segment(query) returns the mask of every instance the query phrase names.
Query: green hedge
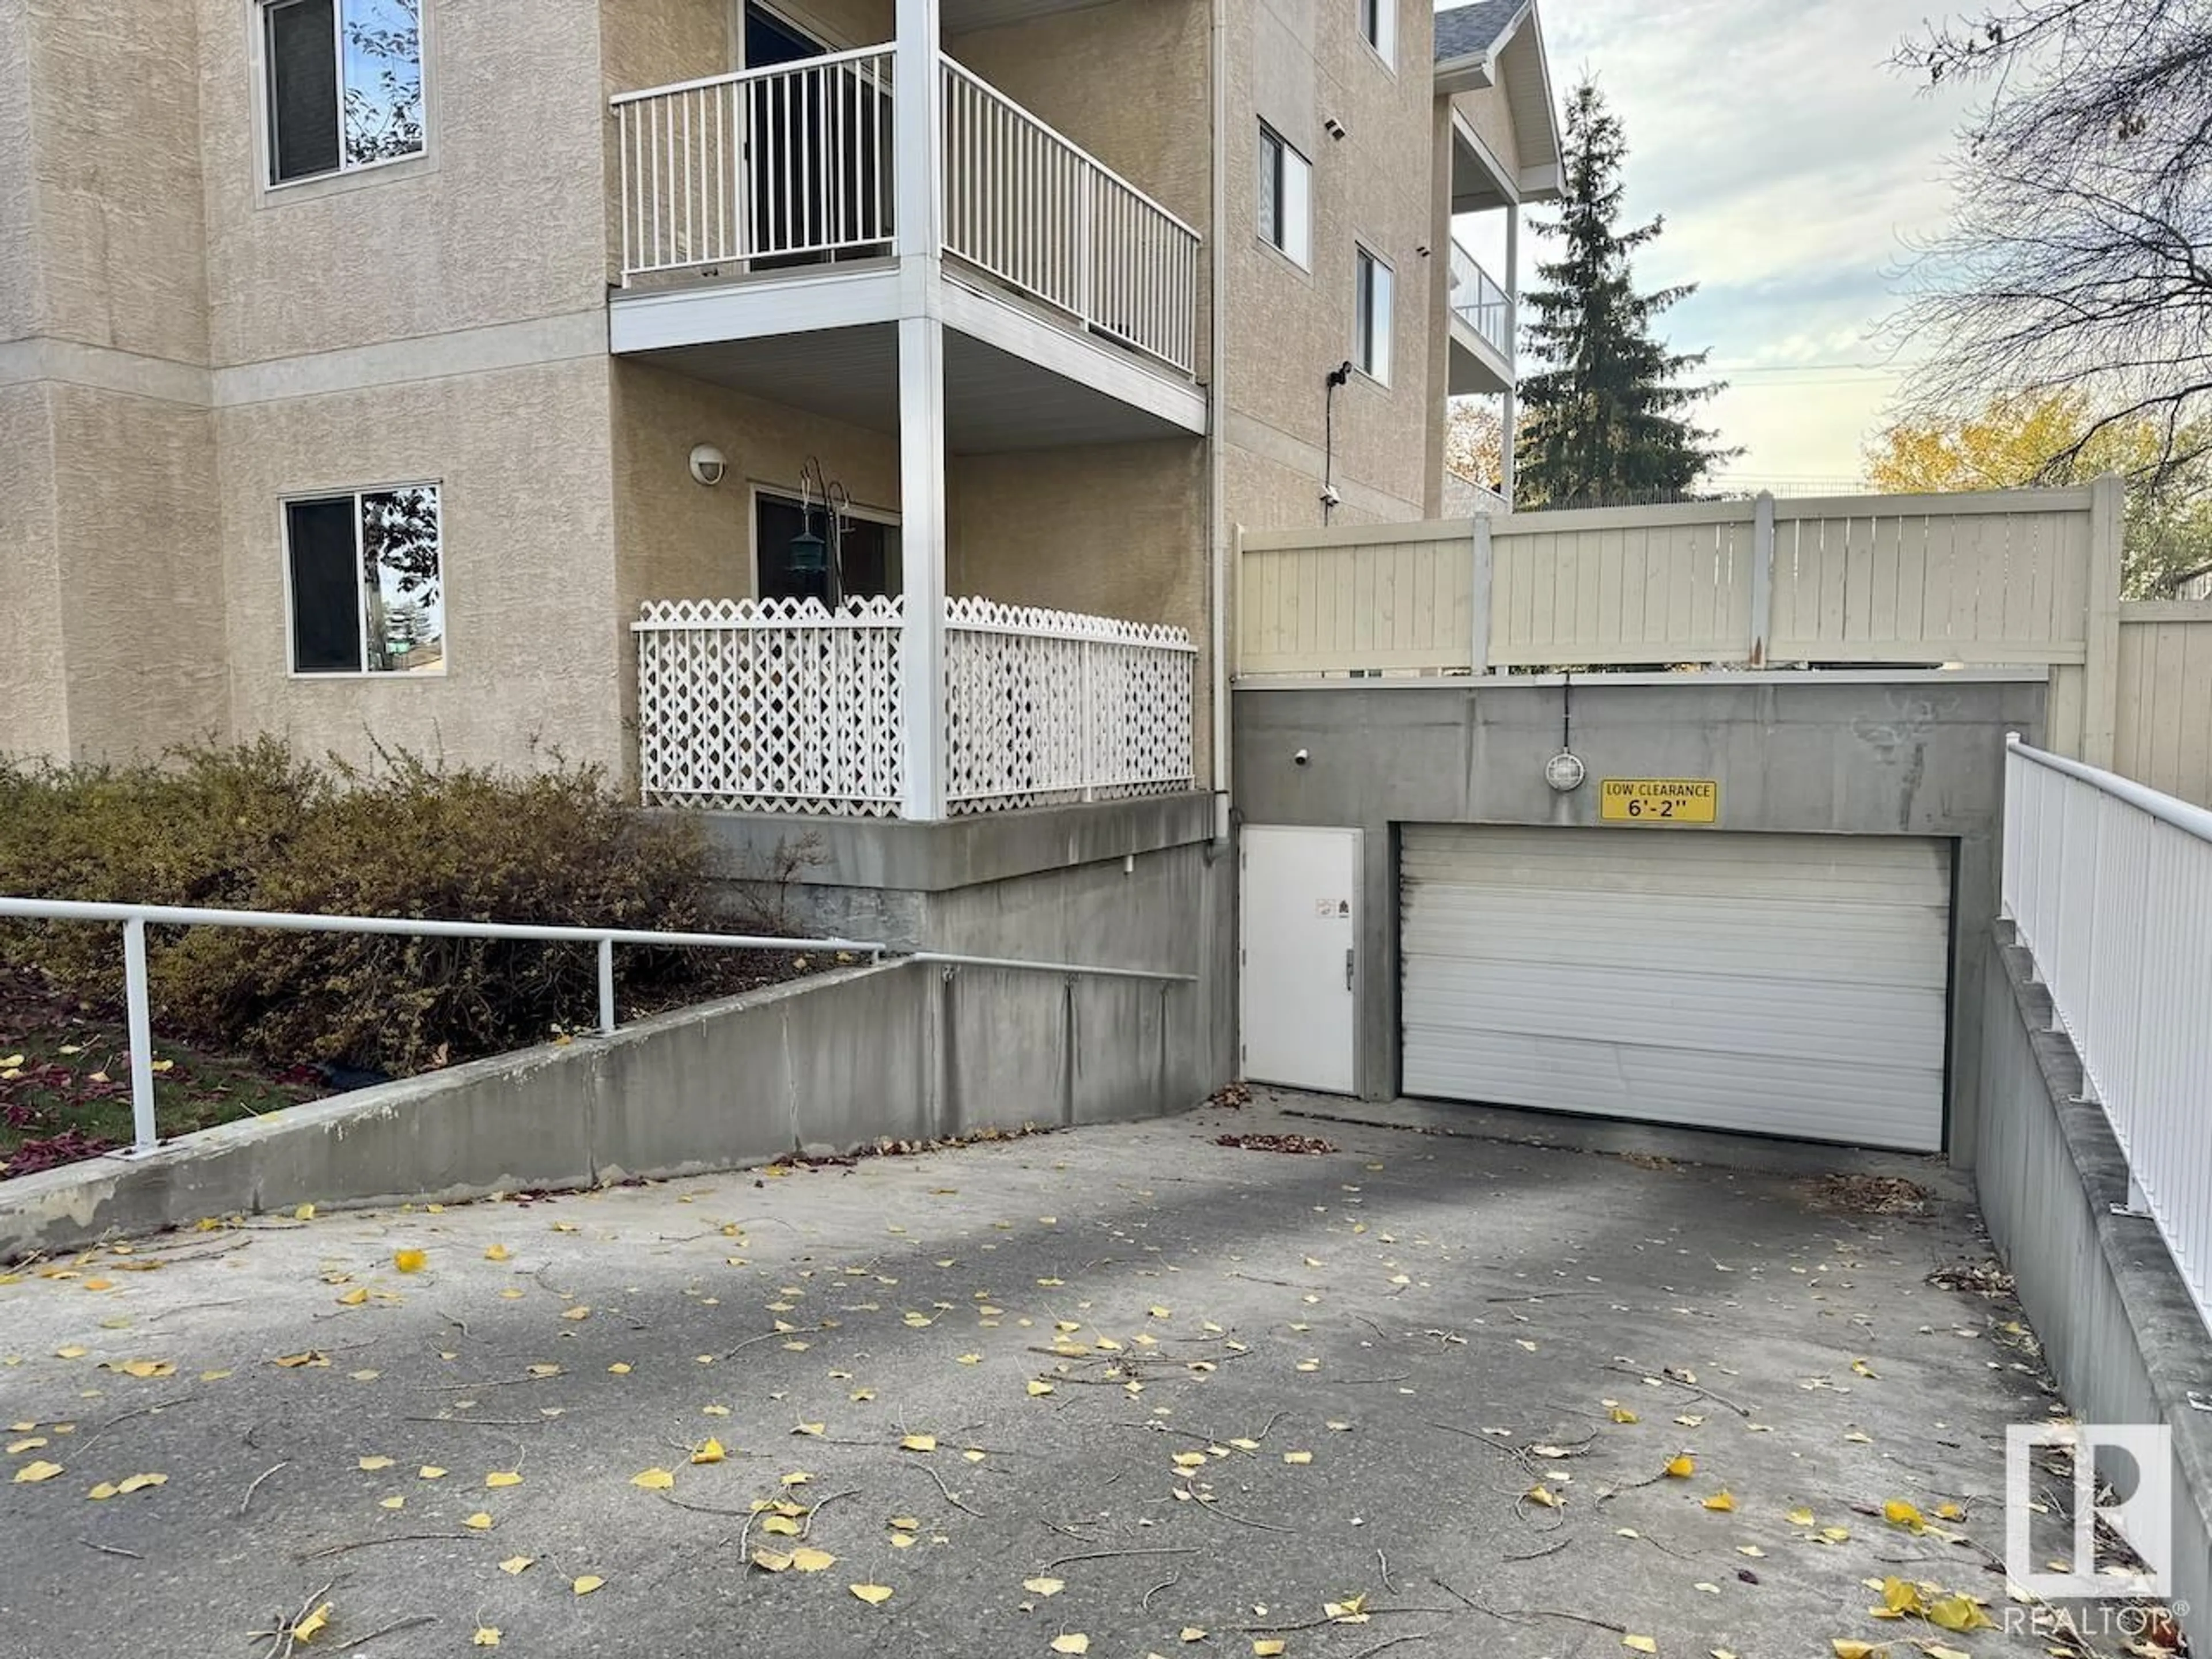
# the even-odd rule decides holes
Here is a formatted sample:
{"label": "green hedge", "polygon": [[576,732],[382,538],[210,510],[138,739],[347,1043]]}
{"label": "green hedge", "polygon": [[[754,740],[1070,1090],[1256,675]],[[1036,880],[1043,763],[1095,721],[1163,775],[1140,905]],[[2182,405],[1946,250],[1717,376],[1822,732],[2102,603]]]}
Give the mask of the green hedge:
{"label": "green hedge", "polygon": [[[693,824],[646,819],[593,769],[566,767],[516,776],[387,754],[373,773],[305,761],[271,738],[246,746],[179,750],[160,765],[58,767],[0,762],[0,894],[321,913],[687,930],[709,925],[702,839]],[[528,1044],[596,1020],[596,962],[590,945],[290,933],[197,927],[149,933],[149,975],[158,1025],[275,1062],[331,1060],[402,1073]],[[105,1006],[120,997],[119,929],[71,922],[0,930],[0,964],[35,970],[60,988]],[[725,952],[625,951],[617,953],[624,1005],[664,1005],[745,982],[776,964],[732,962]]]}

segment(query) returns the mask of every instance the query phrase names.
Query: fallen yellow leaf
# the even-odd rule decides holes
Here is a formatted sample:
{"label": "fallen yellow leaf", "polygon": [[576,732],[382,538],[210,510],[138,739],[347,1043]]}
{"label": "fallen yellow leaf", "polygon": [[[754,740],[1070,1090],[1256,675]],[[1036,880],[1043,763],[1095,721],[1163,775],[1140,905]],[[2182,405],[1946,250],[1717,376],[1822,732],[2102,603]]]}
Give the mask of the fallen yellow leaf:
{"label": "fallen yellow leaf", "polygon": [[356,1466],[362,1471],[373,1472],[392,1467],[396,1460],[387,1455],[370,1455],[359,1458]]}
{"label": "fallen yellow leaf", "polygon": [[176,1367],[173,1362],[164,1360],[133,1359],[113,1365],[111,1370],[139,1379],[163,1378],[174,1375]]}
{"label": "fallen yellow leaf", "polygon": [[301,1643],[307,1643],[329,1625],[334,1605],[329,1602],[323,1602],[292,1627],[290,1634],[293,1640]]}
{"label": "fallen yellow leaf", "polygon": [[1891,1499],[1883,1504],[1884,1519],[1891,1524],[1907,1529],[1916,1534],[1924,1531],[1926,1523],[1924,1518],[1915,1505],[1905,1500]]}
{"label": "fallen yellow leaf", "polygon": [[588,1305],[577,1304],[564,1310],[561,1316],[564,1320],[571,1322],[580,1322],[591,1316],[592,1310]]}
{"label": "fallen yellow leaf", "polygon": [[754,1566],[771,1573],[779,1573],[787,1571],[793,1565],[793,1556],[763,1547],[758,1547],[753,1550],[750,1559]]}
{"label": "fallen yellow leaf", "polygon": [[1835,1659],[1878,1659],[1887,1652],[1887,1646],[1850,1638],[1831,1638],[1831,1646]]}
{"label": "fallen yellow leaf", "polygon": [[911,1451],[922,1453],[933,1452],[937,1448],[937,1441],[934,1436],[927,1434],[908,1434],[902,1437],[900,1443],[901,1449]]}
{"label": "fallen yellow leaf", "polygon": [[1195,1643],[1205,1639],[1208,1632],[1204,1628],[1194,1626],[1185,1626],[1179,1632],[1179,1639],[1185,1644]]}
{"label": "fallen yellow leaf", "polygon": [[1563,1507],[1562,1500],[1545,1486],[1540,1484],[1533,1487],[1523,1495],[1527,1499],[1545,1507],[1556,1510]]}
{"label": "fallen yellow leaf", "polygon": [[487,1248],[484,1253],[484,1259],[494,1262],[502,1262],[510,1259],[511,1252],[508,1248],[503,1244],[495,1243]]}
{"label": "fallen yellow leaf", "polygon": [[1258,1659],[1273,1659],[1274,1656],[1283,1655],[1286,1650],[1286,1643],[1279,1638],[1254,1639],[1251,1645],[1253,1655]]}
{"label": "fallen yellow leaf", "polygon": [[1290,1450],[1283,1454],[1283,1462],[1287,1464],[1297,1465],[1310,1464],[1313,1460],[1313,1453],[1310,1450]]}
{"label": "fallen yellow leaf", "polygon": [[341,1294],[336,1300],[340,1305],[358,1306],[364,1304],[369,1299],[367,1287],[358,1286]]}
{"label": "fallen yellow leaf", "polygon": [[1033,1378],[1027,1382],[1027,1393],[1031,1396],[1048,1395],[1054,1393],[1054,1389],[1052,1384],[1041,1380]]}
{"label": "fallen yellow leaf", "polygon": [[1695,1473],[1695,1459],[1688,1454],[1682,1454],[1669,1461],[1664,1467],[1663,1473],[1666,1477],[1676,1479],[1686,1479]]}
{"label": "fallen yellow leaf", "polygon": [[1658,1651],[1656,1640],[1649,1636],[1626,1634],[1622,1637],[1621,1645],[1626,1648],[1645,1654],[1655,1654]]}
{"label": "fallen yellow leaf", "polygon": [[849,1592],[870,1606],[878,1606],[891,1597],[894,1592],[890,1588],[873,1583],[856,1584],[848,1585]]}
{"label": "fallen yellow leaf", "polygon": [[1638,1413],[1632,1410],[1615,1404],[1610,1410],[1611,1420],[1616,1424],[1630,1425],[1638,1424],[1640,1420]]}
{"label": "fallen yellow leaf", "polygon": [[64,1473],[63,1466],[40,1459],[19,1468],[13,1477],[13,1484],[23,1484],[42,1482]]}
{"label": "fallen yellow leaf", "polygon": [[503,1488],[520,1485],[523,1478],[519,1472],[505,1471],[487,1474],[484,1485],[489,1488]]}
{"label": "fallen yellow leaf", "polygon": [[1815,1522],[1814,1512],[1808,1507],[1800,1507],[1788,1512],[1785,1518],[1793,1526],[1802,1528],[1811,1528]]}
{"label": "fallen yellow leaf", "polygon": [[823,1571],[834,1565],[836,1558],[830,1553],[815,1547],[801,1546],[792,1553],[791,1564],[797,1570],[805,1573]]}
{"label": "fallen yellow leaf", "polygon": [[665,1490],[672,1488],[675,1480],[672,1474],[665,1468],[653,1468],[641,1472],[632,1478],[630,1484],[645,1490]]}
{"label": "fallen yellow leaf", "polygon": [[427,1264],[427,1252],[419,1249],[402,1249],[395,1251],[393,1260],[395,1269],[403,1273],[413,1273],[422,1271]]}
{"label": "fallen yellow leaf", "polygon": [[572,1593],[578,1596],[588,1595],[603,1586],[605,1581],[600,1576],[586,1574],[579,1577],[571,1583]]}
{"label": "fallen yellow leaf", "polygon": [[886,1523],[891,1528],[911,1532],[918,1530],[920,1523],[917,1517],[901,1516],[890,1517]]}
{"label": "fallen yellow leaf", "polygon": [[380,1506],[393,1511],[404,1508],[405,1501],[404,1497],[396,1495],[380,1500]]}
{"label": "fallen yellow leaf", "polygon": [[1924,1615],[1930,1623],[1947,1631],[1960,1632],[1979,1628],[1992,1627],[1994,1623],[1974,1601],[1963,1594],[1954,1594],[1928,1604]]}
{"label": "fallen yellow leaf", "polygon": [[102,1481],[91,1487],[87,1495],[88,1499],[94,1501],[104,1501],[118,1495],[119,1489],[112,1483]]}
{"label": "fallen yellow leaf", "polygon": [[472,1644],[477,1647],[494,1648],[500,1646],[501,1634],[500,1629],[493,1626],[483,1626],[477,1629],[472,1638]]}
{"label": "fallen yellow leaf", "polygon": [[434,1480],[443,1478],[448,1471],[441,1467],[431,1465],[423,1465],[418,1468],[418,1478],[426,1480]]}
{"label": "fallen yellow leaf", "polygon": [[690,1454],[690,1462],[695,1465],[710,1465],[723,1462],[727,1454],[719,1440],[710,1437]]}
{"label": "fallen yellow leaf", "polygon": [[1733,1512],[1737,1505],[1730,1492],[1724,1489],[1702,1500],[1702,1508],[1717,1512]]}
{"label": "fallen yellow leaf", "polygon": [[518,1554],[499,1563],[500,1570],[512,1576],[519,1576],[534,1565],[534,1558]]}
{"label": "fallen yellow leaf", "polygon": [[1087,1655],[1090,1644],[1088,1635],[1080,1633],[1064,1633],[1054,1638],[1049,1645],[1052,1651],[1057,1654],[1076,1656]]}
{"label": "fallen yellow leaf", "polygon": [[486,1512],[479,1511],[467,1517],[460,1523],[463,1527],[479,1531],[490,1529],[494,1524],[492,1517]]}

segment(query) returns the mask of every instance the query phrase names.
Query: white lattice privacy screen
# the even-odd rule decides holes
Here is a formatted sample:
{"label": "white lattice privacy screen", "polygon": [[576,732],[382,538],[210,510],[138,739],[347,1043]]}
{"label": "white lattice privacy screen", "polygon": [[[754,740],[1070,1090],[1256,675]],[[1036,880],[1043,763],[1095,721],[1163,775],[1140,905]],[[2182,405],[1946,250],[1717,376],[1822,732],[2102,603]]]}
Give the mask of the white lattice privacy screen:
{"label": "white lattice privacy screen", "polygon": [[[902,599],[849,600],[834,613],[817,600],[658,601],[645,605],[638,624],[642,797],[647,804],[733,811],[891,817],[899,814],[903,780],[899,650]],[[1191,787],[1194,647],[1183,629],[957,598],[946,602],[947,808],[961,814],[1166,792]]]}

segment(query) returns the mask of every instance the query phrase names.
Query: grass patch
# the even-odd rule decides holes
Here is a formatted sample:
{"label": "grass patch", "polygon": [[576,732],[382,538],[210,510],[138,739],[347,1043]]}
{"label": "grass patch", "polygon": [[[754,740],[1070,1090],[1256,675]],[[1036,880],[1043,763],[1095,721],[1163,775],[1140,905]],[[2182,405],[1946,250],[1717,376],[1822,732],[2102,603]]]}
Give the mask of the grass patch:
{"label": "grass patch", "polygon": [[[29,1173],[127,1146],[134,1139],[127,1039],[122,1023],[37,984],[25,972],[0,969],[0,1178]],[[187,1043],[155,1044],[155,1120],[164,1137],[189,1133],[320,1097],[330,1091],[312,1067],[295,1066],[278,1073],[249,1060],[209,1052]]]}

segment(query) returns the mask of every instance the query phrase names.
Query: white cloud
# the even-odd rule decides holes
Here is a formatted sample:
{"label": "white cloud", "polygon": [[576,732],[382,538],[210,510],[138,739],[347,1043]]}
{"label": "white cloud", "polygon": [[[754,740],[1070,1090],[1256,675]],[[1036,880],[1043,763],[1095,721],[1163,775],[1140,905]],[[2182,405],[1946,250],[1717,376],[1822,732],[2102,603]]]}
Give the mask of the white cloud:
{"label": "white cloud", "polygon": [[[1944,174],[1964,100],[1931,96],[1886,60],[1929,12],[1928,0],[1551,0],[1542,20],[1559,98],[1588,70],[1624,122],[1628,146],[1626,210],[1632,222],[1663,214],[1665,232],[1636,259],[1640,289],[1695,282],[1699,290],[1666,315],[1661,325],[1677,349],[1710,349],[1715,376],[1733,381],[1705,416],[1747,453],[1728,469],[1735,475],[1850,477],[1903,369],[1886,362],[1873,334],[1898,302],[1893,276],[1915,238],[1941,228],[1950,202]],[[1543,252],[1542,238],[1523,237],[1524,287]],[[1470,246],[1496,243],[1470,220]]]}

